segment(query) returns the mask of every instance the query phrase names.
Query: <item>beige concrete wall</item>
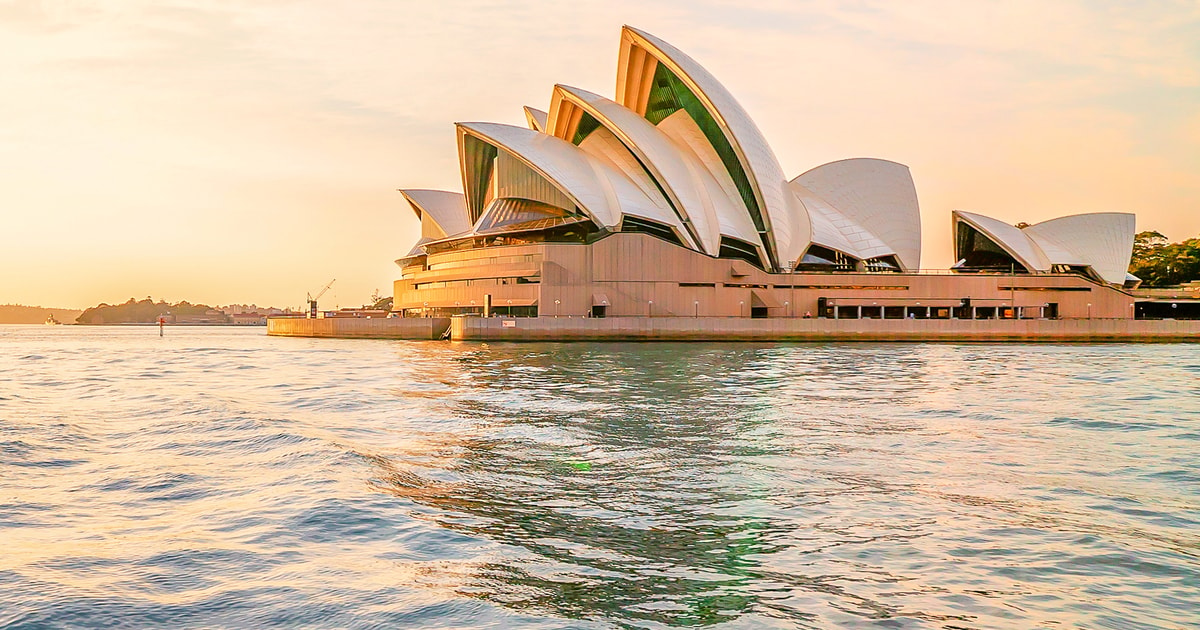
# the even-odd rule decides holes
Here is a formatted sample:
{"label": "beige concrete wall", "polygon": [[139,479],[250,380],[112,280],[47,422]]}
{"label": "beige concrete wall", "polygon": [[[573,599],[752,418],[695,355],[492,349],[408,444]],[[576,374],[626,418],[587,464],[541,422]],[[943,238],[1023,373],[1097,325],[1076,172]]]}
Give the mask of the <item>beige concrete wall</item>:
{"label": "beige concrete wall", "polygon": [[467,317],[452,319],[451,340],[699,340],[720,341],[737,340],[858,341],[979,341],[1080,342],[1118,341],[1129,342],[1200,342],[1200,321],[1148,320],[864,320],[712,318],[666,317],[662,318],[628,317],[599,319],[583,318],[488,318]]}
{"label": "beige concrete wall", "polygon": [[[1055,302],[1061,318],[1124,319],[1133,317],[1133,297],[1123,291],[1074,275],[1055,274],[1035,275],[928,273],[817,273],[769,274],[739,260],[715,259],[644,234],[617,233],[591,244],[549,243],[492,247],[430,255],[425,266],[411,265],[395,286],[395,309],[406,308],[468,306],[473,299],[480,306],[488,293],[498,307],[511,298],[516,305],[537,300],[541,316],[582,317],[590,312],[594,295],[603,294],[610,300],[609,316],[654,316],[749,317],[753,291],[768,295],[779,307],[768,310],[771,318],[799,317],[807,311],[817,315],[817,298],[871,306],[911,306],[922,304],[956,305],[960,299],[969,297],[976,307],[1014,306],[1036,307]],[[540,284],[475,285],[435,289],[415,289],[417,283],[537,273]],[[533,261],[497,264],[486,262],[497,256],[530,256]],[[469,265],[445,269],[427,268],[448,263]],[[714,286],[680,286],[705,282]]]}
{"label": "beige concrete wall", "polygon": [[449,327],[451,321],[447,318],[323,318],[315,319],[293,318],[269,318],[267,324],[267,334],[274,336],[342,338],[417,339],[427,340],[441,338]]}

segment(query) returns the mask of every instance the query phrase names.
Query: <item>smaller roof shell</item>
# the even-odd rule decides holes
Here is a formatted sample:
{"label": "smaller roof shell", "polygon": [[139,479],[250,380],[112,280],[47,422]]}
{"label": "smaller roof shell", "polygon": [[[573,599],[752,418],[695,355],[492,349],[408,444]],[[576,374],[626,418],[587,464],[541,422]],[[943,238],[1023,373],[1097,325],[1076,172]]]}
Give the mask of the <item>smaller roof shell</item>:
{"label": "smaller roof shell", "polygon": [[[464,135],[472,135],[510,153],[559,188],[578,208],[589,216],[597,226],[610,228],[618,226],[624,214],[637,216],[671,226],[685,243],[688,237],[677,217],[661,208],[669,207],[666,203],[656,204],[635,184],[613,167],[593,158],[578,147],[557,137],[515,126],[492,123],[458,123],[460,138]],[[464,181],[470,181],[464,172]]]}
{"label": "smaller roof shell", "polygon": [[956,210],[952,212],[953,234],[957,234],[957,225],[961,221],[981,232],[1003,249],[1030,272],[1050,271],[1051,264],[1039,247],[1018,228],[999,220],[979,214]]}
{"label": "smaller roof shell", "polygon": [[829,163],[814,168],[793,179],[792,184],[800,184],[831,204],[841,214],[882,243],[897,256],[903,269],[919,269],[921,256],[921,218],[915,186],[908,166],[891,161],[872,158],[853,158]]}
{"label": "smaller roof shell", "polygon": [[461,193],[448,191],[425,189],[402,189],[400,192],[421,221],[432,220],[448,236],[470,232],[471,226],[466,207],[465,196]]}
{"label": "smaller roof shell", "polygon": [[[1108,283],[1121,284],[1125,282],[1132,253],[1136,228],[1136,216],[1129,213],[1088,213],[1056,218],[1027,227],[1023,231],[1048,254],[1053,264],[1081,264],[1089,266]],[[1055,250],[1060,250],[1066,254],[1050,254]]]}
{"label": "smaller roof shell", "polygon": [[1051,219],[1025,228],[1019,228],[986,216],[962,211],[954,211],[953,218],[956,233],[958,221],[963,221],[986,235],[1011,255],[1031,272],[1048,272],[1056,265],[1087,266],[1107,283],[1122,284],[1127,280],[1127,272],[1131,257],[1136,227],[1135,215],[1127,213],[1087,213]]}
{"label": "smaller roof shell", "polygon": [[526,105],[523,109],[529,128],[534,131],[545,132],[547,127],[547,113],[538,109]]}

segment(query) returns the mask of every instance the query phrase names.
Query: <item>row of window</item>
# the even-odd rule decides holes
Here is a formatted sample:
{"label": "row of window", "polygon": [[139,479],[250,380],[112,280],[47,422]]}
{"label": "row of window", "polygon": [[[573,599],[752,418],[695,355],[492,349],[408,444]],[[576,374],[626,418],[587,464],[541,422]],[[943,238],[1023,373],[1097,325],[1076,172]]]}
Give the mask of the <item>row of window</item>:
{"label": "row of window", "polygon": [[[856,285],[789,285],[777,284],[773,285],[759,284],[727,283],[720,285],[726,288],[775,289],[843,290],[908,290],[909,286],[878,286]],[[677,285],[682,288],[716,288],[716,283],[681,283]]]}
{"label": "row of window", "polygon": [[427,269],[431,271],[477,266],[505,264],[535,263],[540,262],[540,256],[533,254],[519,255],[499,256],[483,258],[473,258],[462,260],[434,263],[428,265]]}
{"label": "row of window", "polygon": [[999,291],[1054,291],[1059,292],[1084,291],[1089,292],[1093,289],[1089,287],[1042,287],[1020,286],[1014,287],[999,287]]}
{"label": "row of window", "polygon": [[455,288],[478,286],[491,286],[521,284],[536,284],[540,283],[540,278],[534,277],[502,277],[498,278],[469,279],[446,281],[437,281],[421,283],[417,283],[414,287],[418,290],[434,289]]}

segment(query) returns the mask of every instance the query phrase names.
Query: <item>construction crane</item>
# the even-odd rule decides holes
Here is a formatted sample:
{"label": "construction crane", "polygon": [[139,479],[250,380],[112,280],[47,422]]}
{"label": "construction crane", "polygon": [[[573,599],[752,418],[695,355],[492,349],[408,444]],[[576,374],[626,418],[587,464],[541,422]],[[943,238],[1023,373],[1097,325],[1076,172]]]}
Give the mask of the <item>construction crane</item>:
{"label": "construction crane", "polygon": [[317,318],[318,306],[317,302],[330,288],[336,281],[336,277],[328,283],[318,292],[314,295],[310,293],[307,294],[307,302],[309,314],[309,318]]}

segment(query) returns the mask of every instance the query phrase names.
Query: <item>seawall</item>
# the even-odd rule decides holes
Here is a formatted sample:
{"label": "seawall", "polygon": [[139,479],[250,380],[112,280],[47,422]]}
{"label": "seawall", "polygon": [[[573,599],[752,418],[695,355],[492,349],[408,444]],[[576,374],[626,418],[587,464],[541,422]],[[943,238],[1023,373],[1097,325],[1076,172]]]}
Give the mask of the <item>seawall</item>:
{"label": "seawall", "polygon": [[320,318],[316,319],[296,318],[269,318],[267,324],[267,334],[274,336],[334,338],[410,339],[421,340],[441,339],[450,326],[450,318]]}
{"label": "seawall", "polygon": [[1011,320],[760,319],[738,318],[537,318],[491,318],[465,317],[452,319],[450,337],[455,340],[561,341],[580,340],[675,340],[714,341],[749,340],[772,341],[990,341],[1037,342],[1200,342],[1200,321],[1109,319]]}
{"label": "seawall", "polygon": [[1087,319],[1031,320],[978,320],[782,319],[656,317],[582,318],[503,318],[459,317],[451,318],[327,318],[323,319],[269,318],[266,333],[271,336],[432,340],[443,338],[448,331],[452,340],[558,341],[610,340],[615,341],[890,341],[1071,342],[1200,342],[1200,321],[1178,320]]}

